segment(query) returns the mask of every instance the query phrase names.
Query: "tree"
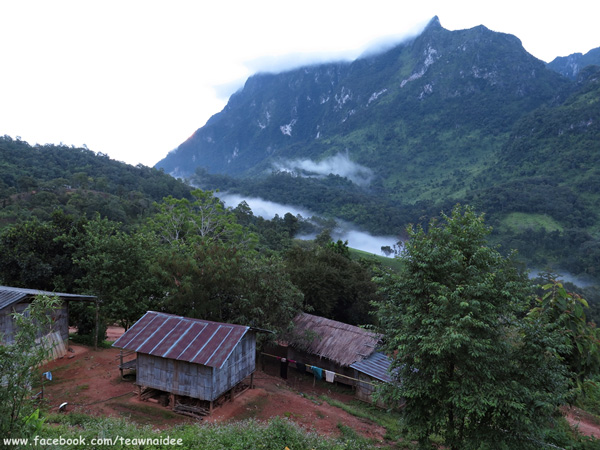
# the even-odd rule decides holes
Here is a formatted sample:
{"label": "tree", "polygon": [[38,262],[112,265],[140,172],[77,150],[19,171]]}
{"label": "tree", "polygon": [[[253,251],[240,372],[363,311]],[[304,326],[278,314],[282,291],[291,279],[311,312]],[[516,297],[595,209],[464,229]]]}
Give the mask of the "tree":
{"label": "tree", "polygon": [[376,291],[376,286],[372,281],[372,274],[370,270],[359,263],[350,259],[347,244],[341,241],[334,243],[330,240],[322,245],[295,246],[286,253],[286,267],[292,281],[304,294],[304,309],[318,315],[350,324],[363,324],[372,322],[372,316],[368,313],[371,309],[371,302],[377,298]]}
{"label": "tree", "polygon": [[102,300],[101,309],[104,320],[118,322],[126,329],[142,316],[161,293],[161,287],[153,275],[151,267],[155,254],[155,245],[150,236],[135,232],[127,234],[119,229],[119,224],[97,217],[84,226],[85,236],[81,244],[76,250],[73,258],[82,275],[77,281],[81,288],[96,295]]}
{"label": "tree", "polygon": [[154,205],[158,208],[158,213],[146,221],[147,229],[157,235],[160,241],[171,246],[178,246],[182,249],[186,247],[190,248],[197,244],[204,244],[214,241],[226,242],[248,247],[253,245],[256,241],[256,237],[251,233],[245,233],[243,227],[237,223],[235,213],[226,208],[218,198],[214,196],[212,191],[203,191],[198,189],[192,192],[194,199],[193,203],[186,199],[176,199],[172,197],[167,197],[159,204]]}
{"label": "tree", "polygon": [[31,397],[32,386],[36,385],[40,379],[40,374],[38,368],[48,357],[51,353],[51,349],[39,330],[49,330],[52,323],[51,316],[51,311],[58,306],[60,301],[57,297],[37,296],[23,313],[13,313],[15,334],[12,342],[0,344],[0,433],[3,438],[22,437],[20,433],[24,432],[24,426],[27,418],[32,416],[36,407]]}
{"label": "tree", "polygon": [[259,350],[263,348],[264,344],[289,333],[293,326],[293,320],[301,310],[303,301],[303,296],[301,292],[291,281],[289,276],[285,271],[283,261],[277,256],[266,257],[258,257],[245,263],[241,274],[243,278],[242,293],[232,306],[232,315],[231,320],[235,323],[245,324],[267,330],[272,333],[260,333],[257,337]]}
{"label": "tree", "polygon": [[238,219],[251,223],[251,211],[246,204],[241,204],[233,211],[226,209],[211,192],[193,191],[194,202],[167,198],[159,207],[159,213],[148,219],[146,228],[159,244],[154,270],[164,287],[165,295],[160,306],[164,311],[207,320],[245,324],[267,329],[279,333],[287,330],[292,318],[297,314],[302,303],[302,295],[290,281],[281,260],[275,257],[267,258],[255,251],[256,235],[238,223]]}
{"label": "tree", "polygon": [[429,437],[433,434],[441,435],[449,449],[510,448],[524,448],[535,447],[550,416],[566,391],[567,383],[562,364],[556,350],[560,345],[558,337],[543,323],[526,317],[531,298],[530,284],[525,274],[518,270],[511,256],[504,258],[498,251],[487,246],[485,239],[489,232],[481,215],[477,215],[471,208],[456,206],[450,216],[442,215],[442,221],[432,220],[426,232],[422,227],[409,228],[409,237],[402,254],[404,264],[398,275],[389,274],[379,277],[381,292],[386,298],[378,303],[377,317],[385,337],[385,349],[393,358],[392,368],[396,382],[383,394],[391,402],[406,401],[402,411],[405,427],[414,433],[422,448],[430,448]]}
{"label": "tree", "polygon": [[73,291],[73,281],[79,274],[72,261],[72,254],[79,241],[86,219],[66,214],[61,210],[55,210],[50,221],[44,222],[34,219],[19,223],[5,229],[0,234],[0,280],[5,284],[17,287],[35,288],[49,291],[58,290],[68,292]]}
{"label": "tree", "polygon": [[587,322],[585,311],[589,309],[587,301],[578,294],[567,291],[562,283],[558,282],[553,274],[543,274],[551,277],[548,283],[543,286],[544,294],[536,300],[536,307],[530,311],[530,315],[535,317],[539,320],[558,327],[558,331],[563,340],[563,346],[560,354],[576,389],[573,393],[571,399],[575,397],[582,391],[584,381],[593,374],[598,373],[600,366],[600,332],[594,325]]}

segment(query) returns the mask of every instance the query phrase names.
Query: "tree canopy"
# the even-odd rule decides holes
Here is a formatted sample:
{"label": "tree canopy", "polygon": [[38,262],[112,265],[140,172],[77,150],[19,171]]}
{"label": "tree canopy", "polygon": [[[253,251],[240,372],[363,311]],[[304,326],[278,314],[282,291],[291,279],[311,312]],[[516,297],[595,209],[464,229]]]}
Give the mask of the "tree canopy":
{"label": "tree canopy", "polygon": [[442,215],[442,220],[431,220],[427,232],[423,227],[411,228],[401,256],[405,263],[399,275],[381,275],[379,281],[384,300],[378,303],[377,317],[385,337],[385,350],[393,356],[393,371],[396,381],[385,394],[391,402],[405,401],[403,412],[406,428],[416,436],[422,448],[430,448],[430,435],[441,435],[449,449],[510,448],[535,448],[542,439],[544,426],[566,393],[568,378],[558,353],[563,343],[545,321],[538,321],[526,315],[532,301],[532,293],[526,274],[518,269],[511,257],[506,258],[485,243],[489,230],[482,217],[468,207],[455,206],[450,216]]}

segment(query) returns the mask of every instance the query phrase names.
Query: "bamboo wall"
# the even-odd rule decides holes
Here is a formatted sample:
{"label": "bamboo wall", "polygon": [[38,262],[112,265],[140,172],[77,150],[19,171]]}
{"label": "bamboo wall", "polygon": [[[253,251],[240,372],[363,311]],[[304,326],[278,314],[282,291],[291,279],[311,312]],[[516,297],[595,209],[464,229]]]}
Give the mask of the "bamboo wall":
{"label": "bamboo wall", "polygon": [[383,407],[385,406],[382,401],[375,402],[373,396],[376,388],[372,383],[376,383],[379,381],[359,371],[355,371],[355,377],[359,380],[356,384],[356,390],[355,394],[357,398],[363,401],[370,403],[376,403],[378,406]]}
{"label": "bamboo wall", "polygon": [[137,354],[136,376],[138,385],[150,387],[174,394],[210,401],[216,400],[219,396],[231,389],[249,375],[255,371],[256,340],[254,332],[249,331],[243,337],[227,360],[223,368],[219,369],[198,364],[159,357],[141,353]]}
{"label": "bamboo wall", "polygon": [[[8,344],[14,342],[14,336],[16,331],[15,322],[11,315],[13,312],[22,313],[30,305],[26,300],[22,302],[7,306],[0,311],[0,340]],[[49,329],[39,331],[38,337],[46,336],[49,333],[58,334],[62,340],[65,347],[68,343],[69,332],[68,323],[68,310],[67,303],[63,302],[60,307],[53,311],[52,316],[52,322]]]}

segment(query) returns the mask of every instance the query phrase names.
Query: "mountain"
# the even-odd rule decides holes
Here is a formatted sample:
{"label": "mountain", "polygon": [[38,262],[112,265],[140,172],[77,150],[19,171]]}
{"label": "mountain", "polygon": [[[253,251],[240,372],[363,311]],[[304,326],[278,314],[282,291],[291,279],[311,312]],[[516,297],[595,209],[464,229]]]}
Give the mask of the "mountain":
{"label": "mountain", "polygon": [[436,16],[419,36],[382,53],[366,55],[352,62],[335,62],[304,67],[277,74],[263,73],[250,77],[243,88],[232,96],[225,108],[156,165],[168,173],[193,177],[195,184],[305,207],[319,214],[338,217],[378,233],[399,234],[409,222],[422,222],[459,202],[469,202],[486,213],[495,230],[492,238],[510,248],[518,248],[528,263],[592,274],[600,253],[600,243],[596,238],[600,224],[596,213],[600,198],[596,180],[600,147],[600,109],[597,73],[593,66],[580,71],[573,80],[526,52],[517,37],[489,30],[483,26],[454,31],[445,30]]}
{"label": "mountain", "polygon": [[[490,133],[506,133],[523,112],[530,111],[553,99],[569,83],[526,52],[515,36],[490,31],[482,25],[469,30],[447,31],[435,17],[421,35],[382,54],[365,57],[350,63],[334,63],[305,67],[279,74],[258,74],[248,79],[243,89],[232,96],[224,110],[214,116],[188,140],[156,165],[169,173],[190,175],[196,167],[202,167],[213,173],[225,173],[238,176],[256,173],[291,159],[307,158],[316,161],[347,151],[351,160],[378,172],[380,168],[406,172],[406,158],[420,167],[424,154],[438,160],[451,158],[456,146],[464,151],[469,142]],[[474,158],[481,159],[485,152],[477,152]]]}
{"label": "mountain", "polygon": [[582,69],[590,65],[596,65],[600,66],[600,47],[591,50],[585,54],[579,53],[575,53],[565,57],[557,57],[552,62],[548,63],[547,67],[569,78],[574,80]]}

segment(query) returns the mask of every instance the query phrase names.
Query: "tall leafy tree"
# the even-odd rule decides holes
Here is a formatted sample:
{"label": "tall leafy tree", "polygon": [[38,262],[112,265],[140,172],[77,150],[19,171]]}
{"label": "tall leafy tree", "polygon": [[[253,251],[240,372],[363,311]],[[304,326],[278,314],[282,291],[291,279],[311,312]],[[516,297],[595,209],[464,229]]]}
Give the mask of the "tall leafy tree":
{"label": "tall leafy tree", "polygon": [[158,212],[147,220],[146,230],[157,239],[158,249],[154,271],[163,284],[165,293],[160,306],[164,311],[214,321],[239,323],[268,329],[277,333],[286,329],[301,307],[302,295],[289,279],[280,260],[274,257],[270,258],[263,257],[254,248],[258,241],[254,233],[238,223],[237,218],[251,218],[251,209],[243,205],[235,212],[227,208],[210,192],[195,190],[193,202],[167,198],[157,207]]}
{"label": "tall leafy tree", "polygon": [[74,281],[79,274],[72,261],[72,254],[81,237],[86,219],[66,214],[61,210],[55,210],[50,221],[43,222],[37,219],[32,219],[14,225],[3,230],[0,234],[0,281],[5,284],[20,287],[34,288],[51,291],[58,290],[69,292],[73,290]]}
{"label": "tall leafy tree", "polygon": [[572,399],[582,392],[583,384],[587,378],[600,371],[600,332],[594,324],[588,323],[586,316],[586,312],[589,308],[587,301],[576,293],[568,292],[561,282],[552,277],[546,285],[542,286],[544,294],[536,300],[536,306],[530,311],[530,315],[535,318],[557,328],[563,340],[563,346],[560,354],[573,382],[575,388],[572,393]]}
{"label": "tall leafy tree", "polygon": [[371,302],[377,298],[376,286],[372,281],[372,274],[370,270],[359,263],[350,259],[347,243],[339,241],[335,243],[328,239],[324,239],[322,245],[298,245],[289,250],[286,254],[286,268],[292,281],[304,293],[304,308],[311,311],[315,314],[350,324],[363,324],[372,322],[371,309]]}
{"label": "tall leafy tree", "polygon": [[291,281],[289,276],[285,271],[284,262],[277,256],[270,257],[259,257],[245,262],[242,274],[244,279],[242,294],[232,306],[232,320],[237,323],[241,323],[268,330],[272,333],[261,333],[258,337],[259,349],[266,343],[289,332],[293,327],[293,320],[302,308],[303,294]]}
{"label": "tall leafy tree", "polygon": [[118,322],[127,329],[134,322],[142,316],[161,295],[162,291],[151,270],[151,265],[155,255],[155,244],[148,235],[134,232],[128,234],[121,230],[119,224],[97,217],[85,226],[85,237],[74,255],[74,262],[83,274],[77,281],[80,288],[101,298],[101,309],[105,320]]}
{"label": "tall leafy tree", "polygon": [[168,197],[156,205],[158,212],[148,219],[146,223],[147,229],[156,235],[161,242],[173,247],[178,247],[183,250],[197,244],[205,244],[218,241],[240,246],[251,247],[256,241],[256,237],[237,223],[236,216],[231,210],[227,209],[221,201],[210,191],[198,190],[192,191],[193,201]]}
{"label": "tall leafy tree", "polygon": [[404,264],[399,274],[380,276],[381,292],[386,298],[378,304],[377,316],[385,337],[385,349],[393,358],[393,372],[397,382],[390,386],[386,395],[390,402],[406,402],[402,412],[406,428],[416,436],[422,448],[432,448],[429,439],[432,434],[441,435],[449,449],[512,448],[537,448],[542,438],[544,426],[566,391],[567,382],[557,350],[561,343],[546,323],[526,316],[531,300],[530,284],[525,274],[518,270],[511,257],[505,258],[497,250],[487,246],[486,237],[489,232],[482,215],[477,215],[471,208],[456,206],[450,215],[431,221],[427,231],[421,227],[411,228],[402,255]]}

